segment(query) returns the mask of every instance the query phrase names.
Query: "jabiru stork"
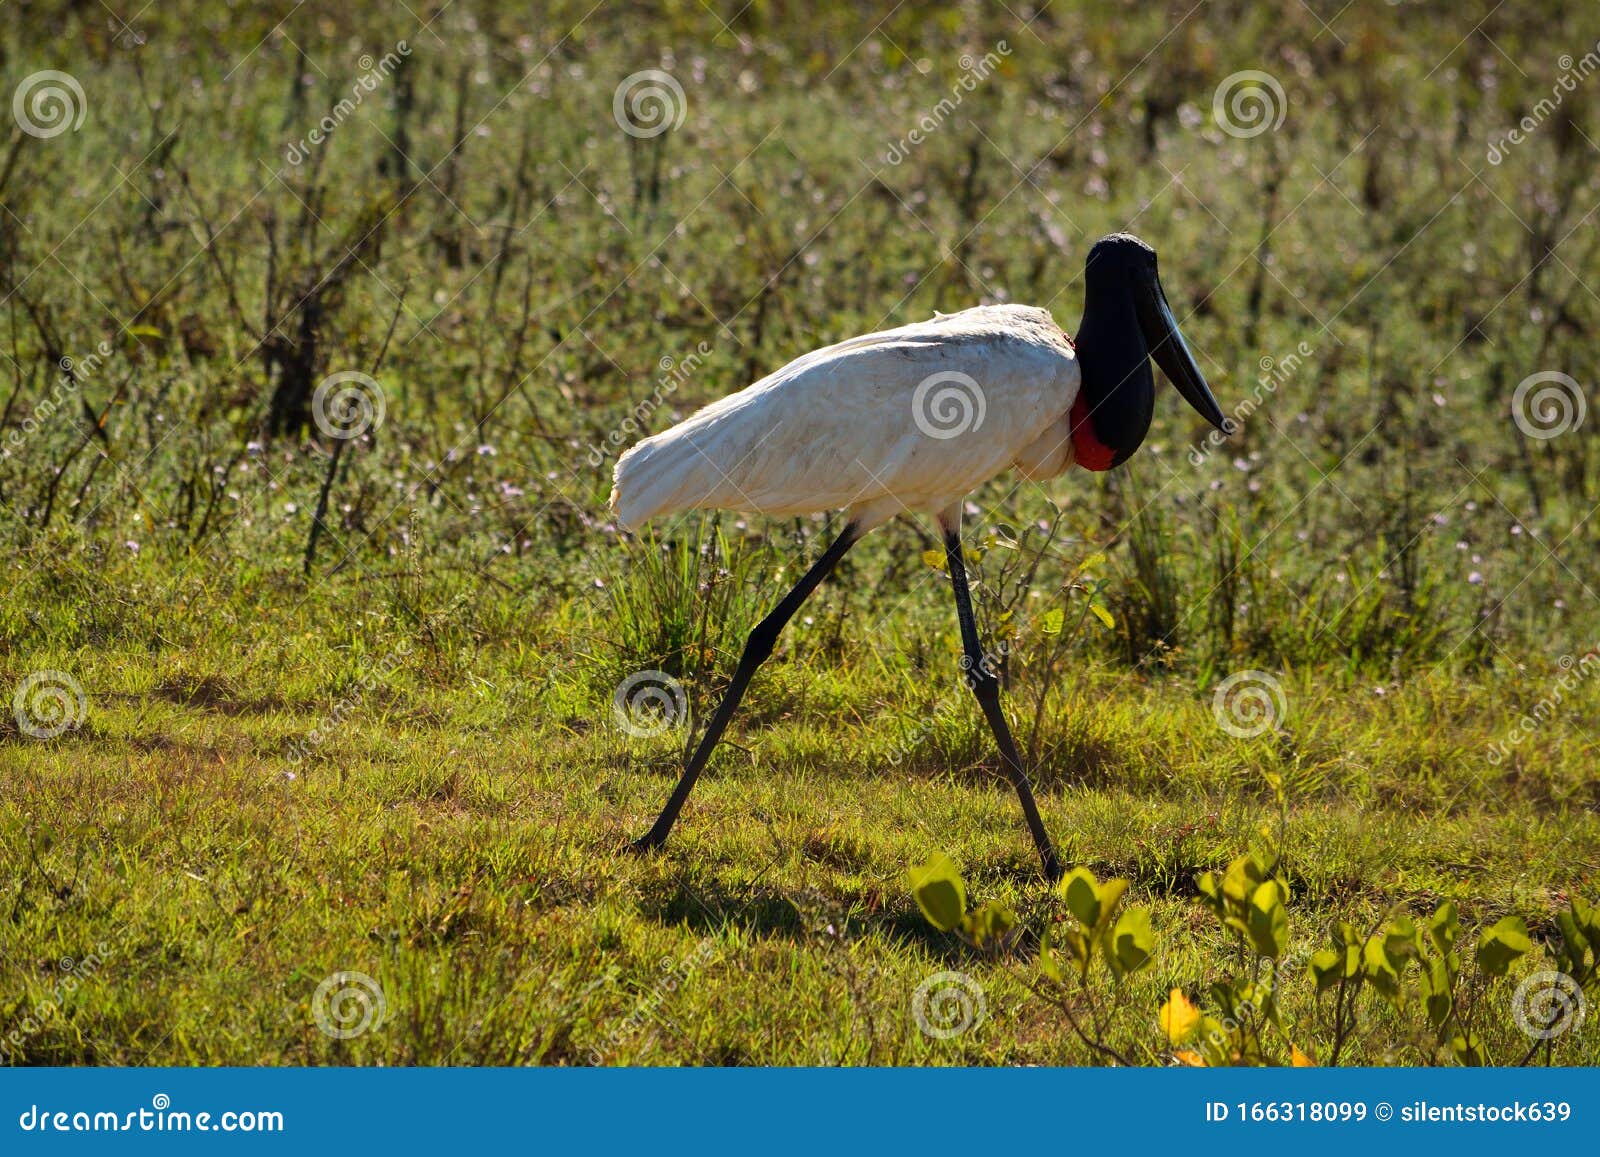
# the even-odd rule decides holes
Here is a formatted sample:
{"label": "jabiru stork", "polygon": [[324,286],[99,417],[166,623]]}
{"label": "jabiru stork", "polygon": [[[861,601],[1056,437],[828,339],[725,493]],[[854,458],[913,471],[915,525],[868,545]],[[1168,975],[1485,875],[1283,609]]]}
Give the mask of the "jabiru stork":
{"label": "jabiru stork", "polygon": [[632,847],[642,851],[661,847],[758,667],[771,655],[782,629],[848,550],[865,535],[897,514],[932,515],[942,532],[962,642],[964,675],[992,731],[1048,878],[1062,873],[1002,709],[997,678],[988,668],[975,624],[959,535],[963,498],[976,487],[1010,468],[1032,481],[1055,477],[1072,466],[1103,472],[1124,463],[1143,443],[1153,415],[1152,357],[1187,402],[1216,429],[1230,429],[1177,325],[1159,280],[1156,251],[1132,235],[1116,234],[1097,241],[1086,256],[1084,312],[1075,337],[1069,337],[1044,309],[1014,305],[982,306],[837,343],[798,358],[761,380],[628,449],[615,466],[610,504],[622,529],[633,530],[654,518],[708,507],[789,517],[843,508],[847,522],[834,542],[750,635],[728,688],[656,822]]}

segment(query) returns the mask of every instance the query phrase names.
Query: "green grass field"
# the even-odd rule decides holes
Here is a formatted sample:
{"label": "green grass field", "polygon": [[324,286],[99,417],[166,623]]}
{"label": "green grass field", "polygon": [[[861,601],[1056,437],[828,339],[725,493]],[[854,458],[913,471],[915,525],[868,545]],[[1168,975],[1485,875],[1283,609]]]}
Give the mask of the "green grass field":
{"label": "green grass field", "polygon": [[[1162,1064],[1203,1058],[1158,1017],[1174,989],[1234,1035],[1213,1062],[1600,1064],[1600,1012],[1540,1040],[1517,1023],[1541,971],[1570,977],[1569,1005],[1600,995],[1571,912],[1600,900],[1599,623],[1595,331],[1600,318],[1600,29],[1583,3],[1402,3],[1006,5],[564,4],[519,13],[480,3],[240,9],[190,0],[137,13],[67,4],[0,7],[0,60],[15,101],[0,152],[0,751],[0,1054],[7,1064]],[[1044,880],[982,716],[958,677],[956,621],[932,526],[896,521],[859,545],[789,628],[659,857],[622,850],[655,817],[755,623],[838,531],[838,518],[680,517],[633,539],[608,521],[615,454],[812,347],[986,301],[1037,303],[1076,325],[1087,246],[1124,228],[1157,246],[1167,293],[1237,434],[1220,446],[1164,383],[1144,451],[1112,474],[992,482],[966,508],[980,627],[1004,657],[1007,707],[1058,848],[1149,913],[1154,949],[1129,976],[1046,979],[1077,917]],[[1278,864],[1288,924],[1272,953],[1207,910],[1205,879],[1249,852]],[[913,898],[907,873],[940,851],[960,865],[970,903],[1003,902],[1017,924],[997,945],[936,929]],[[1389,942],[1449,903],[1463,926],[1442,1028],[1425,999],[1431,941]],[[1318,991],[1316,959],[1342,921],[1361,935],[1362,991]],[[316,388],[341,373],[372,408],[357,437],[339,438]],[[1232,1017],[1223,991],[1272,976],[1277,1015]],[[1529,938],[1498,979],[1476,950],[1509,917]],[[639,673],[684,695],[663,714],[615,697]]]}

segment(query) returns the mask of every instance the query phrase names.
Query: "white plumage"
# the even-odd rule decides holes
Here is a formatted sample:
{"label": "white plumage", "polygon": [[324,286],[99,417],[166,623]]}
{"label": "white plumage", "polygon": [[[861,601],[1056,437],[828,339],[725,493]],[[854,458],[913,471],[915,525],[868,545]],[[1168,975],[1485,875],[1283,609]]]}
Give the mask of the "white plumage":
{"label": "white plumage", "polygon": [[1059,878],[1061,865],[1045,829],[977,632],[960,539],[961,498],[1009,467],[1040,480],[1076,464],[1095,472],[1115,468],[1137,450],[1148,432],[1153,408],[1152,357],[1194,409],[1219,430],[1226,422],[1178,329],[1159,281],[1155,251],[1136,238],[1118,234],[1097,242],[1085,262],[1085,312],[1073,342],[1043,308],[984,306],[849,340],[803,356],[762,380],[631,448],[616,464],[611,504],[622,527],[633,530],[656,516],[709,507],[787,516],[843,508],[848,516],[841,533],[749,637],[728,689],[655,824],[631,846],[640,852],[661,847],[757,669],[771,655],[781,630],[855,542],[871,529],[899,513],[932,513],[939,521],[963,645],[962,672],[992,729],[1047,876]]}
{"label": "white plumage", "polygon": [[901,512],[942,514],[983,482],[1015,465],[1029,478],[1054,477],[1074,463],[1068,418],[1080,384],[1079,366],[1072,343],[1044,309],[1009,305],[981,307],[851,339],[804,355],[743,390],[713,403],[667,431],[643,440],[624,454],[616,465],[611,504],[622,527],[633,530],[654,517],[702,508],[735,509],[782,517],[844,507],[863,532]]}

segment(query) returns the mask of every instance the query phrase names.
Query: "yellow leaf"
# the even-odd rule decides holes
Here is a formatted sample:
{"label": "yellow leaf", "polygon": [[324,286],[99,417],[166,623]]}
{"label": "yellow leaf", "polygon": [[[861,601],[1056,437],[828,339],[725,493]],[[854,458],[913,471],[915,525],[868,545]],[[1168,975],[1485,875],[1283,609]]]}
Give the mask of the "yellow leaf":
{"label": "yellow leaf", "polygon": [[1291,1043],[1291,1061],[1293,1067],[1316,1067],[1316,1060]]}
{"label": "yellow leaf", "polygon": [[1095,552],[1086,558],[1080,563],[1079,570],[1081,572],[1089,571],[1097,569],[1105,565],[1107,561],[1107,556],[1101,552]]}
{"label": "yellow leaf", "polygon": [[1191,1050],[1180,1050],[1174,1053],[1174,1057],[1180,1064],[1190,1067],[1205,1067],[1205,1061],[1201,1055]]}
{"label": "yellow leaf", "polygon": [[929,566],[942,571],[947,570],[947,557],[945,552],[940,550],[927,550],[922,553],[922,559]]}
{"label": "yellow leaf", "polygon": [[1194,1032],[1199,1025],[1201,1017],[1200,1011],[1179,989],[1174,988],[1159,1013],[1159,1024],[1173,1045],[1183,1044]]}
{"label": "yellow leaf", "polygon": [[1115,622],[1114,618],[1108,609],[1098,603],[1091,603],[1090,610],[1108,630],[1115,628]]}

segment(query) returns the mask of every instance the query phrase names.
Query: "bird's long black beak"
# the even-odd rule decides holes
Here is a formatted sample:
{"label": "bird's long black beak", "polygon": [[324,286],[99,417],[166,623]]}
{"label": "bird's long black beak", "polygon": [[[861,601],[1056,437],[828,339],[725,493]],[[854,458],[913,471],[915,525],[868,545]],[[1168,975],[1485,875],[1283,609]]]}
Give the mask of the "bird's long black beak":
{"label": "bird's long black beak", "polygon": [[1137,309],[1140,326],[1151,355],[1172,384],[1191,406],[1215,428],[1227,432],[1226,420],[1180,332],[1161,285],[1158,275],[1152,268],[1137,293]]}

